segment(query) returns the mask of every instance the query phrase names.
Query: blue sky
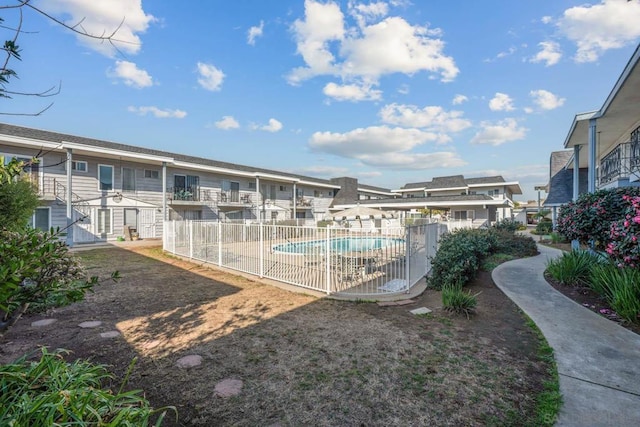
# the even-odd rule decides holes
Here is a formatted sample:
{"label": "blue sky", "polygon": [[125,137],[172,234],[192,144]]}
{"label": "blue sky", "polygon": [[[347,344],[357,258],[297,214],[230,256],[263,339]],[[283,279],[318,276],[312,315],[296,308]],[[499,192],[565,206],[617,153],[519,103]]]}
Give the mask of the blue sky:
{"label": "blue sky", "polygon": [[[454,2],[389,0],[379,2],[292,0],[239,0],[235,1],[39,0],[34,3],[53,16],[95,34],[111,33],[123,22],[115,36],[117,48],[83,39],[26,9],[21,33],[22,60],[10,62],[20,78],[11,82],[10,90],[35,92],[61,83],[61,92],[53,98],[15,97],[3,101],[5,113],[34,113],[54,102],[40,117],[7,115],[0,120],[15,124],[325,178],[351,175],[364,183],[395,189],[408,182],[425,181],[437,176],[460,174],[470,177],[499,174],[520,182],[525,194],[515,199],[536,199],[534,186],[547,183],[549,152],[562,149],[574,114],[599,109],[637,45],[640,35],[640,1],[496,0]],[[17,17],[4,10],[5,24],[15,25]]]}

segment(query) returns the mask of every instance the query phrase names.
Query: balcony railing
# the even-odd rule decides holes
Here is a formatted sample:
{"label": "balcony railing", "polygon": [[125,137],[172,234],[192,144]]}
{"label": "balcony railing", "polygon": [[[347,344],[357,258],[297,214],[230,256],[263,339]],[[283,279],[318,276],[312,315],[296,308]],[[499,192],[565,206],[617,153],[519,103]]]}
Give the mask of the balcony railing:
{"label": "balcony railing", "polygon": [[622,158],[623,144],[620,144],[609,153],[601,159],[599,169],[600,184],[603,185],[618,179],[621,175],[622,171]]}
{"label": "balcony railing", "polygon": [[[307,198],[303,197],[297,197],[295,201],[295,206],[301,208],[310,208],[313,206],[312,199]],[[290,204],[292,206],[294,205],[294,201],[292,200],[291,199]]]}
{"label": "balcony railing", "polygon": [[617,180],[629,178],[632,174],[640,172],[640,139],[636,138],[628,142],[620,144],[600,160],[598,171],[598,181],[600,186],[610,183]]}
{"label": "balcony railing", "polygon": [[248,192],[231,190],[221,191],[221,192],[217,194],[217,200],[219,204],[227,204],[248,205],[252,204],[255,194],[254,192]]}
{"label": "balcony railing", "polygon": [[168,197],[170,201],[177,201],[194,202],[201,201],[201,191],[199,186],[192,186],[188,187],[171,187],[167,189]]}

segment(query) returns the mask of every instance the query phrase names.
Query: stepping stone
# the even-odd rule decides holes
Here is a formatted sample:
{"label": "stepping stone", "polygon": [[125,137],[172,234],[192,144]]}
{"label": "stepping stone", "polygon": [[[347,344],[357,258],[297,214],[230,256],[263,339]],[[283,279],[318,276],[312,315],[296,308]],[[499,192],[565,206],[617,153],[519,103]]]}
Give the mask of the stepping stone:
{"label": "stepping stone", "polygon": [[189,355],[181,358],[176,362],[176,366],[180,368],[186,368],[198,366],[202,363],[203,358],[199,355]]}
{"label": "stepping stone", "polygon": [[114,338],[120,336],[120,332],[118,331],[110,331],[101,333],[100,332],[100,336],[103,338]]}
{"label": "stepping stone", "polygon": [[94,328],[98,327],[102,325],[102,322],[100,321],[85,321],[87,322],[83,322],[78,325],[80,328],[84,328],[86,329],[90,328]]}
{"label": "stepping stone", "polygon": [[432,312],[432,310],[425,307],[421,307],[410,311],[412,314],[417,315],[422,315],[427,314]]}
{"label": "stepping stone", "polygon": [[42,327],[50,325],[56,322],[58,320],[56,319],[51,318],[47,319],[44,319],[32,322],[31,325],[33,327]]}
{"label": "stepping stone", "polygon": [[217,383],[215,387],[215,392],[219,397],[226,398],[235,396],[240,394],[243,384],[242,380],[228,378],[230,379],[225,379]]}

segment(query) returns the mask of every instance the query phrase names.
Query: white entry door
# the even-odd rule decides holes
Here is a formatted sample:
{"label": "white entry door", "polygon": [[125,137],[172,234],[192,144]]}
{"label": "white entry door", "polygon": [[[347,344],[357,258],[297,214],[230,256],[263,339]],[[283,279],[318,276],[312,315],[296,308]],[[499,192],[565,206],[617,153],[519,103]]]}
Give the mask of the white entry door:
{"label": "white entry door", "polygon": [[139,210],[138,221],[138,233],[141,238],[155,238],[156,236],[155,209],[143,209],[145,208]]}

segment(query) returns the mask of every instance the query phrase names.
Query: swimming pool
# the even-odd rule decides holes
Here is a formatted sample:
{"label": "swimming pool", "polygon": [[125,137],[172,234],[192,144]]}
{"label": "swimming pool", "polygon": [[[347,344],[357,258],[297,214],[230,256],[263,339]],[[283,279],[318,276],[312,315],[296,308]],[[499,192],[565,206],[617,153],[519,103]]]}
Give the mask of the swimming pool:
{"label": "swimming pool", "polygon": [[[400,238],[378,237],[342,237],[329,240],[330,250],[333,252],[340,253],[361,251],[362,252],[379,249],[404,243],[404,239]],[[311,240],[313,241],[291,242],[284,244],[274,245],[272,248],[274,252],[294,254],[303,254],[316,251],[320,252],[324,251],[326,244],[326,240]]]}

